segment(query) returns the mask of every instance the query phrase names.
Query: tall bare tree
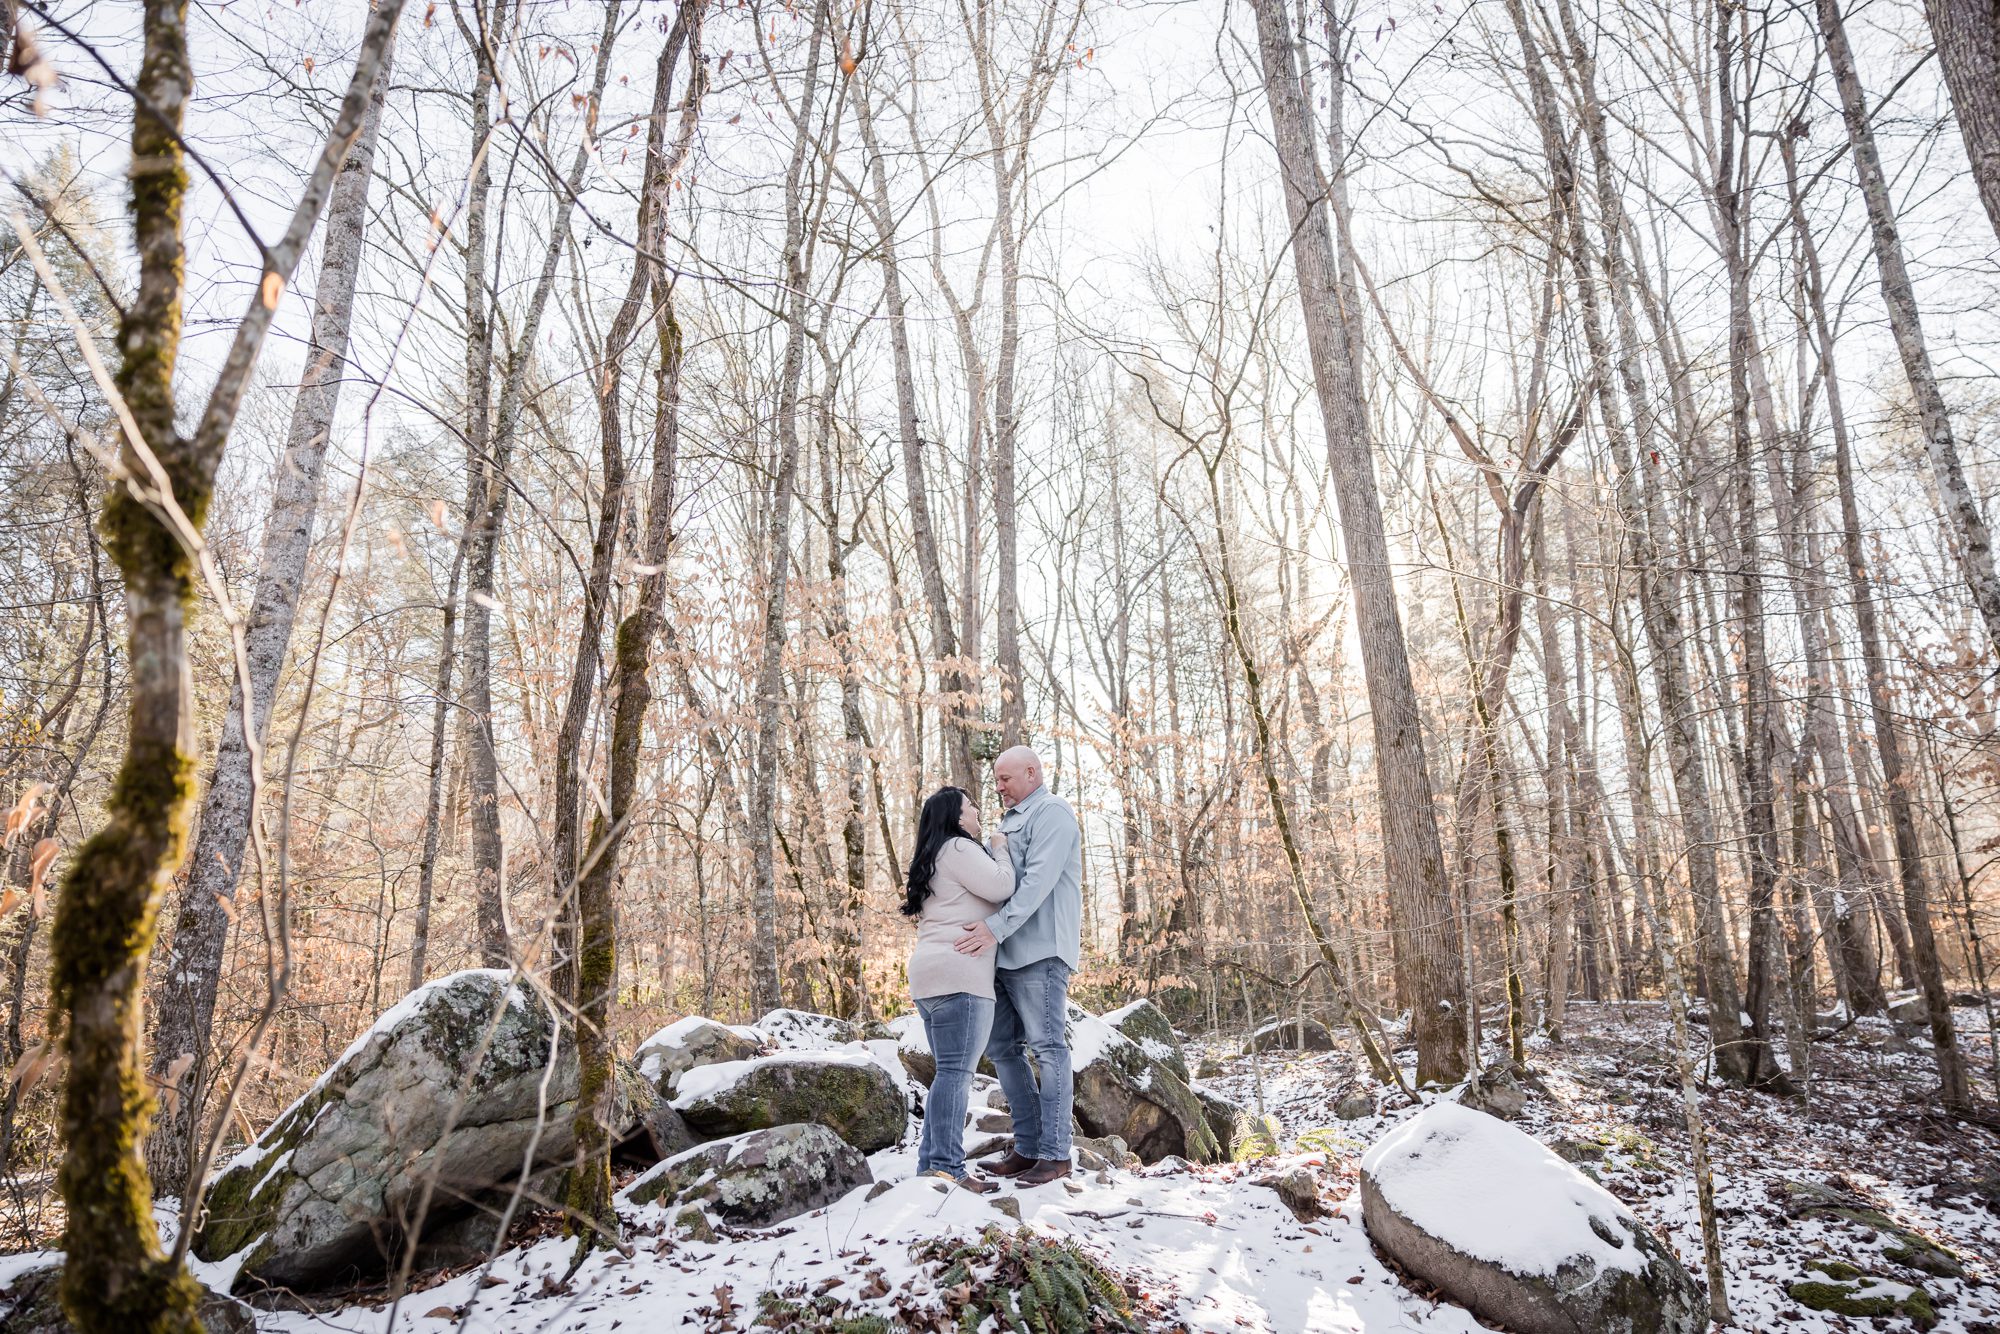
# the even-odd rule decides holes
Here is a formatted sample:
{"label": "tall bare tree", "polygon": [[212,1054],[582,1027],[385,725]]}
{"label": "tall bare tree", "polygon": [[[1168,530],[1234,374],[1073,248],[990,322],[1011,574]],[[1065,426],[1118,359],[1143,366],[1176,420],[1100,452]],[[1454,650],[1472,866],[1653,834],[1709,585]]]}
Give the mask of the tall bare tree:
{"label": "tall bare tree", "polygon": [[1419,1082],[1456,1080],[1470,1061],[1465,1015],[1466,999],[1422,734],[1422,722],[1401,626],[1350,330],[1341,312],[1338,269],[1322,175],[1309,137],[1289,16],[1281,0],[1256,0],[1255,9],[1264,86],[1292,232],[1291,245],[1334,490],[1337,496],[1375,738],[1385,866],[1394,930],[1405,945],[1398,959],[1412,1002]]}

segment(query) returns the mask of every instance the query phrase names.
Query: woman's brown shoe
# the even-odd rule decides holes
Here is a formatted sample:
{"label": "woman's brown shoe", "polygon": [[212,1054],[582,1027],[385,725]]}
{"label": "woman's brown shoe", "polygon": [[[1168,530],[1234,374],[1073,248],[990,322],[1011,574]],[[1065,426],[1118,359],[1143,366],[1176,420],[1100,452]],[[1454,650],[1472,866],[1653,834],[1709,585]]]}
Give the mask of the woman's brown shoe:
{"label": "woman's brown shoe", "polygon": [[1017,1177],[1037,1166],[1039,1160],[1023,1156],[1011,1148],[1002,1158],[982,1160],[978,1165],[980,1169],[993,1176],[1006,1177]]}
{"label": "woman's brown shoe", "polygon": [[1072,1175],[1072,1164],[1069,1159],[1061,1160],[1038,1160],[1033,1167],[1020,1174],[1017,1178],[1019,1185],[1033,1187],[1068,1178]]}

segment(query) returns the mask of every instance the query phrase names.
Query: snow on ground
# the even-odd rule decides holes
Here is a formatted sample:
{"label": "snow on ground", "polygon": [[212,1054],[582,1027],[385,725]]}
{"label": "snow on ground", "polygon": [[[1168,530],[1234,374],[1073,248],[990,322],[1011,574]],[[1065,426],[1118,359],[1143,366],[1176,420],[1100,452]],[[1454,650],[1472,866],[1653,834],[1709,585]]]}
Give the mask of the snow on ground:
{"label": "snow on ground", "polygon": [[[1345,1096],[1370,1089],[1354,1052],[1240,1056],[1240,1039],[1188,1044],[1189,1062],[1219,1073],[1196,1083],[1249,1104],[1259,1083],[1293,1153],[1265,1163],[1079,1174],[1067,1185],[1002,1189],[1032,1230],[1071,1238],[1169,1314],[1156,1329],[1466,1333],[1482,1329],[1465,1311],[1405,1285],[1378,1260],[1360,1225],[1356,1175],[1361,1155],[1415,1113],[1401,1098],[1374,1088],[1377,1115],[1342,1122],[1333,1111]],[[1814,1048],[1819,1070],[1810,1107],[1718,1088],[1706,1092],[1731,1301],[1739,1330],[1910,1329],[1903,1318],[1859,1321],[1802,1308],[1785,1293],[1813,1259],[1842,1259],[1895,1284],[1919,1277],[1937,1305],[1940,1334],[2000,1334],[2000,1202],[1967,1183],[2000,1172],[2000,1136],[1991,1127],[1946,1121],[1932,1110],[1928,1048],[1893,1036],[1885,1020],[1863,1020]],[[935,1270],[911,1259],[912,1246],[939,1236],[972,1237],[988,1226],[1017,1226],[988,1200],[933,1179],[914,1179],[916,1123],[903,1144],[870,1156],[877,1186],[769,1230],[721,1230],[712,1244],[689,1239],[657,1204],[625,1214],[632,1255],[598,1254],[563,1284],[573,1247],[542,1219],[485,1271],[430,1273],[392,1312],[375,1293],[330,1310],[263,1312],[258,1325],[271,1334],[510,1334],[752,1330],[760,1292],[818,1288],[885,1316],[934,1306]],[[1700,1239],[1664,1013],[1657,1004],[1573,1004],[1567,1043],[1535,1045],[1529,1062],[1543,1082],[1517,1125],[1587,1169],[1701,1275]],[[1967,1269],[1963,1280],[1910,1274],[1883,1260],[1879,1237],[1850,1222],[1789,1217],[1785,1182],[1828,1183],[1954,1251]],[[1311,1224],[1299,1224],[1261,1180],[1295,1164],[1309,1167],[1333,1213]],[[1984,1070],[1984,1030],[1965,1036],[1977,1068]],[[1463,1183],[1468,1203],[1479,1200],[1476,1170]],[[870,1054],[892,1063],[893,1043]],[[1978,1012],[1957,1011],[1968,1029]]]}
{"label": "snow on ground", "polygon": [[[608,1334],[613,1329],[749,1329],[758,1293],[793,1283],[832,1280],[833,1297],[878,1293],[869,1305],[888,1312],[909,1299],[926,1305],[935,1277],[910,1258],[912,1245],[943,1235],[974,1237],[987,1226],[1016,1226],[987,1200],[938,1180],[914,1178],[914,1149],[904,1146],[870,1156],[877,1180],[892,1183],[872,1201],[864,1191],[772,1229],[723,1233],[714,1244],[690,1241],[670,1227],[666,1208],[651,1205],[626,1214],[634,1255],[599,1254],[561,1285],[573,1243],[554,1236],[502,1254],[485,1277],[466,1272],[405,1298],[391,1318],[387,1306],[352,1306],[332,1311],[264,1313],[259,1329],[307,1334],[440,1334],[459,1326],[476,1334]],[[1048,1234],[1073,1238],[1095,1257],[1172,1307],[1187,1329],[1202,1331],[1424,1331],[1431,1334],[1467,1334],[1480,1328],[1465,1312],[1410,1293],[1374,1257],[1356,1216],[1337,1215],[1301,1226],[1268,1187],[1252,1183],[1269,1165],[1177,1171],[1076,1176],[1073,1188],[1003,1189],[1020,1203],[1022,1223]]]}

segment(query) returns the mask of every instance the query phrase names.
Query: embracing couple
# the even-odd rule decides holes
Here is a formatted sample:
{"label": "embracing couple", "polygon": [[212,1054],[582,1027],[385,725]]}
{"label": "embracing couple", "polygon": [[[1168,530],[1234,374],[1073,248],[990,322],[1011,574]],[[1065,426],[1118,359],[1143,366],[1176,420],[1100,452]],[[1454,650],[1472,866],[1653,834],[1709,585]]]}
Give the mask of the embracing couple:
{"label": "embracing couple", "polygon": [[1068,1177],[1071,1173],[1073,1082],[1067,1023],[1068,986],[1079,964],[1081,925],[1081,834],[1073,808],[1046,788],[1040,758],[1026,746],[1006,750],[994,761],[994,784],[1005,810],[997,832],[985,839],[975,796],[957,787],[942,787],[923,804],[902,912],[920,919],[907,977],[937,1065],[924,1112],[918,1173],[946,1176],[981,1194],[998,1187],[965,1171],[963,1138],[971,1081],[981,1054],[991,1057],[1011,1113],[1015,1143],[1005,1156],[978,1164],[986,1173],[1035,1186]]}

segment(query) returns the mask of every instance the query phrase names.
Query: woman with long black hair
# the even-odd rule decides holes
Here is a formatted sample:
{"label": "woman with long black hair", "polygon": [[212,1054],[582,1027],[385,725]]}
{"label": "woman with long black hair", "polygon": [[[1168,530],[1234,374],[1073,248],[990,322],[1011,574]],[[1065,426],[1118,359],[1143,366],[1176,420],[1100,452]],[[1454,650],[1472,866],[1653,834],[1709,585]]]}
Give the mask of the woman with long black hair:
{"label": "woman with long black hair", "polygon": [[[926,1101],[918,1163],[919,1174],[946,1176],[981,1194],[998,1188],[966,1173],[963,1157],[964,1126],[972,1075],[989,1037],[994,1015],[994,952],[968,955],[953,949],[966,924],[982,920],[1015,891],[1012,863],[982,845],[977,802],[961,788],[945,787],[930,796],[921,811],[902,913],[918,918],[917,939],[908,966],[909,983],[935,1060],[935,1072]],[[994,834],[994,844],[1004,850],[1005,835]]]}

